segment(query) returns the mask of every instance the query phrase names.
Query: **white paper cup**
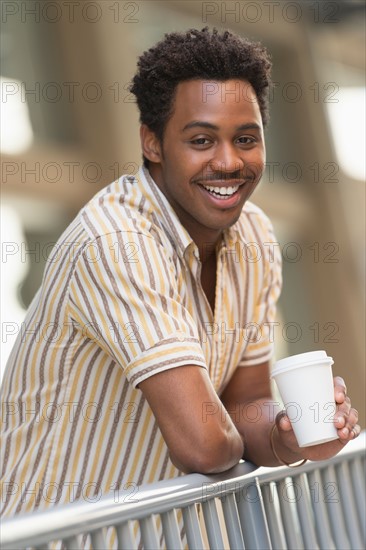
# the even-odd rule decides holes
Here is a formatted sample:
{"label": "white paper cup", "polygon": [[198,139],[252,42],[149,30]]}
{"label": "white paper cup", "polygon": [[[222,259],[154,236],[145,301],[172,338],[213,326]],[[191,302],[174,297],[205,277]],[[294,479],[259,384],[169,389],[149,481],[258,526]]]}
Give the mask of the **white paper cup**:
{"label": "white paper cup", "polygon": [[339,438],[334,424],[334,417],[336,410],[332,372],[333,359],[327,356],[326,351],[315,351],[296,355],[277,361],[273,367],[271,377],[275,380],[286,409],[287,414],[290,420],[299,446],[304,447],[323,443]]}

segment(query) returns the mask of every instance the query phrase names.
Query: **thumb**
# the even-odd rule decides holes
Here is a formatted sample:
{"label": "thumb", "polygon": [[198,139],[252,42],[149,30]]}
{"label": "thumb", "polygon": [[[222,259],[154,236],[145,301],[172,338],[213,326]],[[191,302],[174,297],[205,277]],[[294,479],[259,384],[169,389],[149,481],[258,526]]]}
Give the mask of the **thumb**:
{"label": "thumb", "polygon": [[292,430],[292,426],[290,420],[285,411],[281,411],[281,412],[277,414],[276,421],[277,427],[279,431],[283,431],[288,432]]}

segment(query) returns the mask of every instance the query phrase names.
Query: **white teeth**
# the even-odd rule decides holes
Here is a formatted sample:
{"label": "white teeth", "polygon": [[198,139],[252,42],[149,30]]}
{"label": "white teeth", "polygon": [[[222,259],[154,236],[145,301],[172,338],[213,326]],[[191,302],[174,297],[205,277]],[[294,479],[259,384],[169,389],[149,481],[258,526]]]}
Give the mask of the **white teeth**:
{"label": "white teeth", "polygon": [[233,194],[239,189],[239,185],[238,185],[234,187],[220,187],[206,186],[202,186],[210,192],[213,192],[217,194],[229,196]]}

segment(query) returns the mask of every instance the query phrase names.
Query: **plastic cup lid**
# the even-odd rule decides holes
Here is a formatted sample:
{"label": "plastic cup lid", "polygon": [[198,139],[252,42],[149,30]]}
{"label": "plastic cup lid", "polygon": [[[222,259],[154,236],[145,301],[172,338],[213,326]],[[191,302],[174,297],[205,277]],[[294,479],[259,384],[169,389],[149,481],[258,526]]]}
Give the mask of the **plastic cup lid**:
{"label": "plastic cup lid", "polygon": [[323,364],[327,366],[334,364],[332,357],[327,356],[327,353],[323,350],[320,351],[316,351],[308,352],[287,357],[283,359],[277,361],[274,365],[272,370],[271,377],[277,376],[277,375],[290,370],[307,366],[311,366],[319,364]]}

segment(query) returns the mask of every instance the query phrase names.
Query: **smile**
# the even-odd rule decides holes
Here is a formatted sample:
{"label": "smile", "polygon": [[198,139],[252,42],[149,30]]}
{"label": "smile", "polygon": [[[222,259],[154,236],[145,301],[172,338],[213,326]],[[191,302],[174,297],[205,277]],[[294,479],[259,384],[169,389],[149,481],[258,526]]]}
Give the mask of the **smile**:
{"label": "smile", "polygon": [[238,191],[238,190],[240,186],[239,185],[227,187],[219,187],[202,185],[202,187],[206,190],[212,195],[222,200],[228,199],[229,198]]}

